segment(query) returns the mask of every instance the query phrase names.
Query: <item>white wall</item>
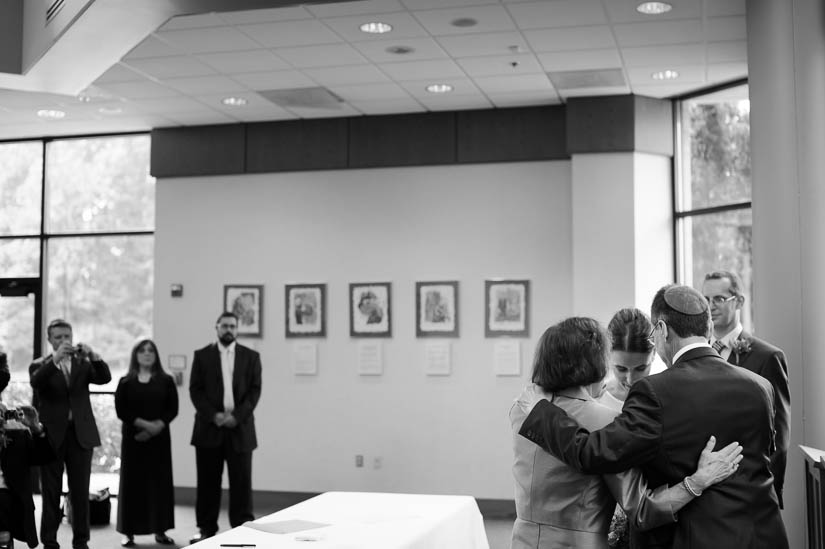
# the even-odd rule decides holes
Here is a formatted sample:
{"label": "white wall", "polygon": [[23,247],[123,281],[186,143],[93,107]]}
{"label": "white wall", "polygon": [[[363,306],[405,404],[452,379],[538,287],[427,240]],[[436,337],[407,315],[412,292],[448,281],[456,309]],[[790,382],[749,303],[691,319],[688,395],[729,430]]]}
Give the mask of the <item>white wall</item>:
{"label": "white wall", "polygon": [[[259,446],[254,455],[254,489],[290,491],[367,490],[430,493],[461,493],[483,498],[512,498],[510,426],[506,416],[511,402],[529,376],[534,343],[547,326],[571,313],[571,184],[570,161],[424,167],[170,179],[157,182],[155,309],[154,328],[161,355],[186,354],[191,367],[192,351],[214,340],[214,321],[221,309],[224,283],[265,284],[264,338],[241,341],[261,351],[263,364],[263,394],[256,412]],[[483,338],[483,280],[494,277],[529,278],[532,282],[531,337],[521,340],[522,376],[495,377],[492,362],[493,340]],[[428,377],[422,371],[424,340],[415,339],[414,285],[417,280],[460,280],[460,338],[452,340],[452,376]],[[393,337],[384,341],[384,374],[379,377],[360,377],[355,372],[356,341],[349,337],[347,291],[349,282],[392,281]],[[290,374],[290,341],[284,338],[284,283],[325,282],[328,286],[328,337],[319,340],[319,375],[301,377]],[[195,486],[194,451],[189,442],[194,411],[188,396],[188,370],[178,419],[172,424],[175,485]],[[184,283],[184,298],[170,298],[169,285]],[[354,454],[365,454],[365,468],[355,469]],[[375,456],[382,458],[382,468],[372,469]]]}

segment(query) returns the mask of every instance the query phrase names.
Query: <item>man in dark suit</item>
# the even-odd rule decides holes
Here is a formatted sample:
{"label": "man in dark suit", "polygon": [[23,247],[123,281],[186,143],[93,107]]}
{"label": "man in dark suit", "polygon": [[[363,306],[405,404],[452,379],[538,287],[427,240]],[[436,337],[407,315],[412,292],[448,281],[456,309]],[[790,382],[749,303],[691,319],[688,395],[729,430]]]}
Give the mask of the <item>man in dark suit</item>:
{"label": "man in dark suit", "polygon": [[[46,436],[35,409],[29,406],[20,408],[24,415],[20,418],[7,420],[0,416],[0,482],[0,547],[11,547],[11,537],[24,542],[32,549],[38,545],[38,540],[34,513],[35,509],[32,494],[32,477],[30,473],[30,467],[47,463],[55,459],[55,453]],[[0,414],[6,411],[6,406],[0,403]]]}
{"label": "man in dark suit", "polygon": [[[657,352],[668,367],[666,371],[637,381],[631,388],[621,414],[606,428],[590,433],[581,428],[558,407],[526,391],[518,401],[526,410],[535,404],[519,432],[578,470],[588,473],[610,473],[640,466],[650,486],[681,483],[692,471],[703,443],[713,434],[721,446],[737,440],[744,448],[739,470],[726,480],[710,488],[682,509],[676,524],[651,530],[640,540],[633,540],[641,547],[680,548],[788,549],[788,543],[767,459],[773,450],[773,389],[765,379],[747,370],[726,364],[709,345],[710,317],[707,302],[697,290],[684,286],[666,286],[657,292],[652,305],[653,336]],[[696,489],[688,484],[684,487],[695,494]]]}
{"label": "man in dark suit", "polygon": [[65,464],[73,516],[72,524],[73,536],[72,545],[74,549],[87,549],[89,538],[89,484],[93,449],[101,444],[89,397],[89,384],[104,384],[112,380],[108,365],[91,347],[82,343],[73,346],[72,326],[63,319],[55,319],[47,327],[47,336],[54,353],[36,360],[29,366],[29,374],[41,420],[46,427],[48,437],[57,455],[57,460],[40,468],[43,508],[41,519],[41,540],[45,549],[58,549],[57,533],[62,517],[60,506],[63,470]]}
{"label": "man in dark suit", "polygon": [[195,351],[190,382],[190,396],[196,411],[191,443],[196,449],[197,483],[196,506],[196,521],[200,532],[190,539],[190,544],[212,536],[217,532],[221,495],[221,483],[224,460],[227,464],[229,483],[229,517],[231,528],[254,519],[252,511],[252,452],[257,446],[253,412],[261,393],[261,362],[259,353],[237,343],[238,318],[234,313],[224,312],[216,321],[217,342]]}
{"label": "man in dark suit", "polygon": [[10,371],[8,366],[7,357],[6,353],[0,347],[0,394],[8,386],[10,379]]}
{"label": "man in dark suit", "polygon": [[770,382],[774,389],[775,425],[775,450],[770,457],[775,486],[781,509],[783,506],[783,491],[788,449],[790,442],[790,394],[787,362],[783,350],[744,331],[741,322],[741,310],[745,299],[741,280],[736,274],[726,271],[714,271],[706,275],[702,287],[702,292],[709,303],[713,325],[711,344],[721,357],[731,364],[744,368],[762,376]]}

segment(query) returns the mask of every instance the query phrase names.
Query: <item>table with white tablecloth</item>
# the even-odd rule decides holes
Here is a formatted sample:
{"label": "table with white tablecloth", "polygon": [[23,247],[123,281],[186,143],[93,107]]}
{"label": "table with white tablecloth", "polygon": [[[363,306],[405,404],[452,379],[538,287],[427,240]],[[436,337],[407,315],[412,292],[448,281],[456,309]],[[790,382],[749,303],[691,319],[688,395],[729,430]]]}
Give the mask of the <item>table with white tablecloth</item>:
{"label": "table with white tablecloth", "polygon": [[304,549],[489,549],[482,517],[474,498],[466,496],[350,492],[327,492],[300,503],[190,546],[193,549],[221,549],[222,545],[240,547],[245,546],[260,549],[299,548]]}

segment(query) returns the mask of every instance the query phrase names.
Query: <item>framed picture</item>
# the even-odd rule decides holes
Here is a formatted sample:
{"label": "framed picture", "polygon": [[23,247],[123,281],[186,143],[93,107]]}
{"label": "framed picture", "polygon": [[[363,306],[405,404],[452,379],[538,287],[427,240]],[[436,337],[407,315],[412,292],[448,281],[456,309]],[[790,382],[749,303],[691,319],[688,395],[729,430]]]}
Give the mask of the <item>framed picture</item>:
{"label": "framed picture", "polygon": [[285,312],[286,316],[285,329],[286,338],[303,337],[326,337],[326,284],[296,284],[285,286]]}
{"label": "framed picture", "polygon": [[378,283],[350,283],[350,337],[391,337],[391,283],[386,282]]}
{"label": "framed picture", "polygon": [[439,282],[416,282],[416,337],[458,337],[458,281],[443,281]]}
{"label": "framed picture", "polygon": [[224,310],[235,313],[238,318],[238,336],[262,337],[263,285],[224,285]]}
{"label": "framed picture", "polygon": [[486,280],[485,285],[485,306],[486,312],[485,337],[529,336],[529,280]]}

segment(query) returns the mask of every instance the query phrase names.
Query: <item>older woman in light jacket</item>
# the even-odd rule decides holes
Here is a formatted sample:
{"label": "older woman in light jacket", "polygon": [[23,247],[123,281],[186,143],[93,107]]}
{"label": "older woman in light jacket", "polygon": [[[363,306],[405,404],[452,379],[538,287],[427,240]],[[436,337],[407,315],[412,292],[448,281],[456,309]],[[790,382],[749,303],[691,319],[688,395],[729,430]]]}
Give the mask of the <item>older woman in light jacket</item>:
{"label": "older woman in light jacket", "polygon": [[[512,549],[606,549],[608,545],[608,530],[616,502],[626,511],[634,528],[648,529],[675,521],[677,511],[708,487],[726,478],[736,470],[742,449],[736,442],[717,452],[712,452],[715,441],[712,437],[701,454],[696,472],[684,482],[672,487],[662,486],[650,491],[641,474],[634,469],[616,475],[585,475],[571,468],[518,434],[526,415],[517,404],[510,409],[515,458],[513,472],[516,482],[516,500],[517,514],[512,537]],[[594,319],[573,317],[552,326],[542,335],[537,347],[532,378],[536,390],[542,392],[587,430],[597,430],[609,424],[618,413],[593,399],[602,389],[609,348],[608,335]]]}

